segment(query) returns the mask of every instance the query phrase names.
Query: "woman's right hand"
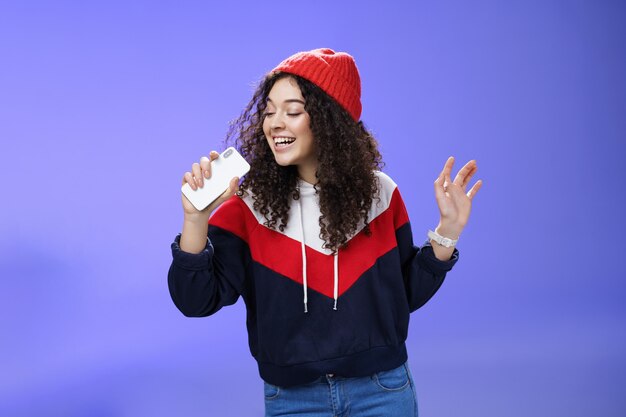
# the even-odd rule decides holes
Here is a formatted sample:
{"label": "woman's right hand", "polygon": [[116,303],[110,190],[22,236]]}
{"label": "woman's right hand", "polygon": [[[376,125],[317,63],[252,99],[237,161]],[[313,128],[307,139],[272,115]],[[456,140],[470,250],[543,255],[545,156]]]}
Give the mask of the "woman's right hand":
{"label": "woman's right hand", "polygon": [[[205,209],[201,211],[197,210],[181,192],[181,195],[185,218],[207,220],[212,212],[220,205],[234,195],[238,188],[239,177],[235,177],[230,180],[229,188]],[[208,158],[205,156],[201,157],[200,163],[193,163],[191,172],[186,172],[183,177],[182,184],[188,183],[193,190],[203,186],[205,180],[210,179],[211,173],[211,161],[219,157],[218,151],[211,151]]]}

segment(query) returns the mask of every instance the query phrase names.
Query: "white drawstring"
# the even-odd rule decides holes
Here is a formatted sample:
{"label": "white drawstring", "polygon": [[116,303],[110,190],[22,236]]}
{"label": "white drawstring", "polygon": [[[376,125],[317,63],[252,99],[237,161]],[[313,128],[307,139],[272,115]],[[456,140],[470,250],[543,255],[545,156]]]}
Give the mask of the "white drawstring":
{"label": "white drawstring", "polygon": [[[305,246],[304,225],[304,221],[302,211],[302,206],[300,201],[298,198],[297,202],[300,220],[301,242],[302,257],[303,271],[303,281],[304,303],[304,312],[308,314],[308,310],[307,306],[308,302],[307,285],[307,272],[306,251]],[[338,249],[334,256],[334,305],[333,309],[337,311],[338,289]],[[300,190],[298,185],[298,194]]]}
{"label": "white drawstring", "polygon": [[338,249],[334,257],[334,310],[337,310],[338,287]]}
{"label": "white drawstring", "polygon": [[[308,311],[307,305],[308,301],[307,296],[307,277],[306,256],[304,230],[302,208],[299,200],[297,200],[299,211],[300,220],[301,240],[302,259],[303,267],[303,280],[304,302],[304,312],[307,313]],[[298,191],[299,193],[299,186]]]}

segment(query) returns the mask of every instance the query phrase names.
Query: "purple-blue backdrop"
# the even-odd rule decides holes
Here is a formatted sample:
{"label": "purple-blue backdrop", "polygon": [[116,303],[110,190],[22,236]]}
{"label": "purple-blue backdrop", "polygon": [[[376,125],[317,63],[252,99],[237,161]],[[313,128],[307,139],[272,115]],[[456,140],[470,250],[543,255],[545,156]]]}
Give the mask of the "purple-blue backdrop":
{"label": "purple-blue backdrop", "polygon": [[412,316],[408,348],[423,416],[626,416],[625,263],[623,259],[626,102],[626,4],[620,1],[543,1],[346,2],[321,0],[314,2],[115,2],[3,2],[0,6],[0,171],[2,201],[0,223],[0,415],[18,417],[262,416],[262,384],[247,345],[242,301],[210,318],[188,319],[176,310],[167,292],[166,277],[171,258],[170,243],[182,225],[180,178],[200,156],[220,147],[229,120],[237,116],[252,94],[253,83],[288,54],[322,46],[350,52],[357,60],[363,82],[363,121],[377,134],[389,174],[398,182],[406,199],[416,243],[439,221],[432,185],[449,154],[458,159],[453,174],[469,159],[478,159],[478,178],[484,181],[459,244],[460,260],[437,295]]}

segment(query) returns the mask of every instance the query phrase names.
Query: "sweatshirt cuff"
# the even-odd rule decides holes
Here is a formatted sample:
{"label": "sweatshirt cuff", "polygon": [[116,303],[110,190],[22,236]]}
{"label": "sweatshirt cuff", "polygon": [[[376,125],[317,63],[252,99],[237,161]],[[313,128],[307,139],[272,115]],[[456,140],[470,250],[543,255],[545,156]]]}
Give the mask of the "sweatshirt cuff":
{"label": "sweatshirt cuff", "polygon": [[213,254],[213,248],[208,238],[204,249],[199,254],[194,254],[183,251],[180,247],[180,240],[183,233],[179,233],[175,238],[174,242],[171,245],[173,260],[174,264],[181,268],[189,270],[202,270],[207,268],[210,262],[210,260]]}
{"label": "sweatshirt cuff", "polygon": [[420,258],[423,265],[428,268],[432,272],[441,274],[450,271],[459,259],[459,250],[455,247],[452,254],[450,259],[446,261],[442,261],[435,256],[430,240],[426,240],[420,251],[422,256]]}

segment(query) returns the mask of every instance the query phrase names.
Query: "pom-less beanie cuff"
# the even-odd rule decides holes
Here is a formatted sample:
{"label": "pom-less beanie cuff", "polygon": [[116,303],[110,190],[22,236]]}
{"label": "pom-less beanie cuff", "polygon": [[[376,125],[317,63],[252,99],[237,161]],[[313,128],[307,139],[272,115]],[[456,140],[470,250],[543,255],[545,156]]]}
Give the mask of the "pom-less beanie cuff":
{"label": "pom-less beanie cuff", "polygon": [[358,122],[362,113],[360,76],[354,58],[345,52],[336,52],[328,48],[322,48],[309,51],[299,52],[287,58],[270,72],[285,72],[300,76],[315,84],[341,105],[351,116],[354,120]]}

